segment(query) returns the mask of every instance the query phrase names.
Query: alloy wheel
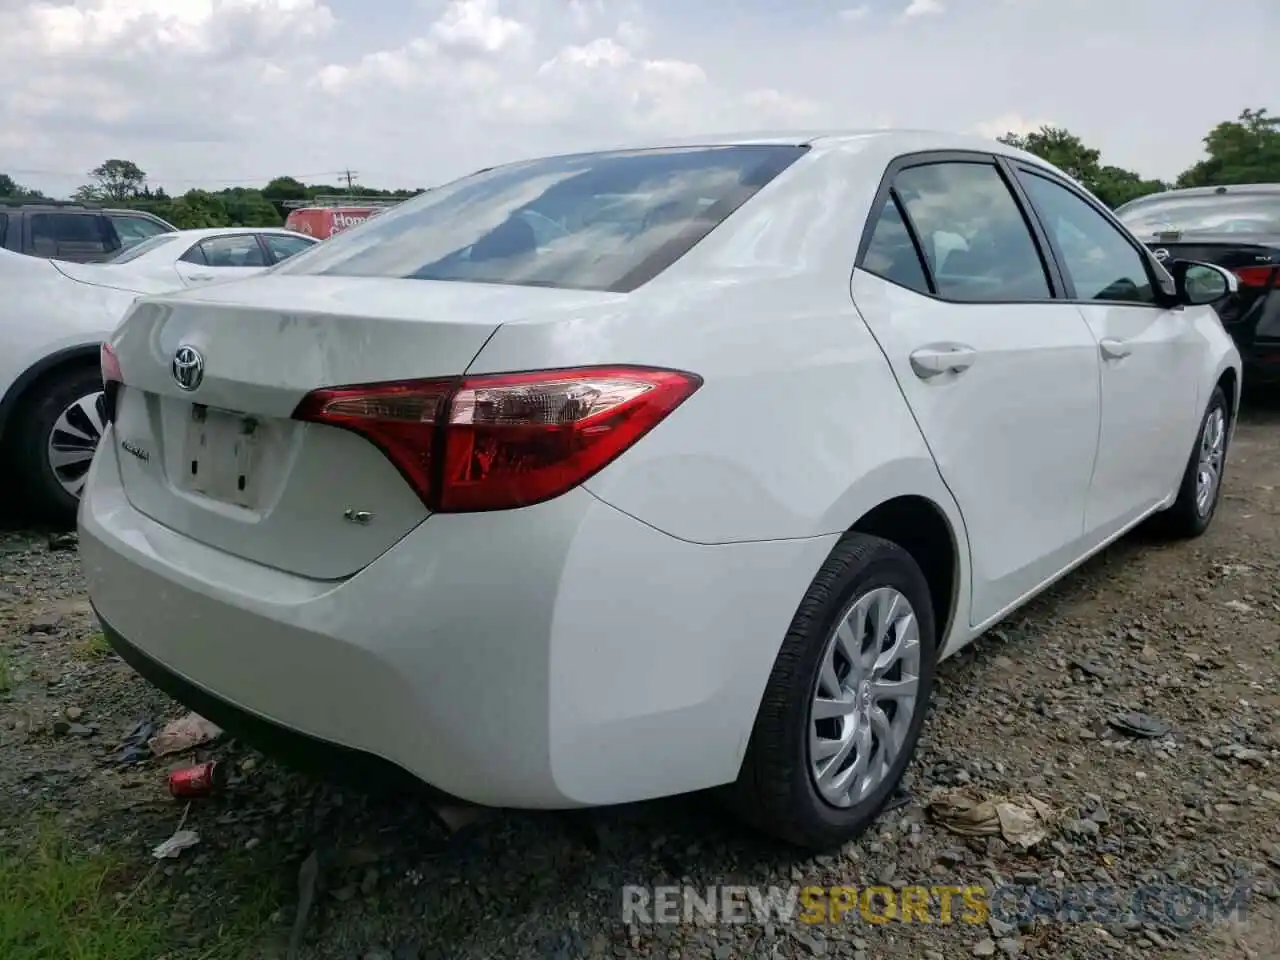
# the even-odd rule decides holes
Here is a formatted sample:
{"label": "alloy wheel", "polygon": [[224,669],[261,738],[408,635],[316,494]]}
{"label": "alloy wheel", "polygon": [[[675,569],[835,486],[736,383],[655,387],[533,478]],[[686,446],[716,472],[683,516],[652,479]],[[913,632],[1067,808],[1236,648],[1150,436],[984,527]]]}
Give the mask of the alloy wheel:
{"label": "alloy wheel", "polygon": [[812,779],[820,796],[833,807],[848,808],[866,799],[887,779],[901,753],[917,707],[921,661],[919,628],[914,610],[905,596],[893,588],[879,587],[859,596],[841,617],[825,646],[809,711],[809,762]]}
{"label": "alloy wheel", "polygon": [[1226,419],[1223,409],[1219,406],[1214,408],[1206,419],[1202,433],[1198,458],[1196,482],[1196,510],[1201,517],[1207,516],[1214,503],[1221,480],[1226,438]]}

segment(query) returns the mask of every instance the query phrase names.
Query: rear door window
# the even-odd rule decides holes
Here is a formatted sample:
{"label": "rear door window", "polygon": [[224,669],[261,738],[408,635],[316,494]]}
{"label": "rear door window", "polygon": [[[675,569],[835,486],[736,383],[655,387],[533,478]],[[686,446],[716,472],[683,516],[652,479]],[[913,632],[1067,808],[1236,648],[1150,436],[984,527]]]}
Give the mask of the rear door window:
{"label": "rear door window", "polygon": [[111,219],[121,240],[122,245],[126,248],[131,247],[154,236],[168,232],[164,225],[144,217],[125,215],[111,215]]}
{"label": "rear door window", "polygon": [[238,267],[267,267],[266,258],[256,235],[235,235],[207,239],[198,244],[203,254],[204,261],[208,266],[217,268]]}
{"label": "rear door window", "polygon": [[261,236],[276,262],[281,262],[315,245],[315,241],[299,237],[282,234],[265,234]]}
{"label": "rear door window", "polygon": [[70,259],[101,258],[120,249],[121,243],[107,215],[87,213],[35,213],[30,216],[30,226],[34,251],[39,256]]}
{"label": "rear door window", "polygon": [[967,302],[1014,302],[1052,299],[1052,290],[1040,251],[1017,201],[994,162],[938,162],[905,168],[895,177],[893,187],[918,235],[939,298]]}
{"label": "rear door window", "polygon": [[281,273],[479,282],[627,292],[662,272],[806,151],[804,146],[770,144],[612,152],[543,159],[491,169],[427,192],[330,239],[307,256],[280,266]]}
{"label": "rear door window", "polygon": [[906,288],[926,294],[931,292],[927,275],[914,243],[908,231],[896,197],[892,193],[887,200],[874,230],[862,264],[863,269]]}

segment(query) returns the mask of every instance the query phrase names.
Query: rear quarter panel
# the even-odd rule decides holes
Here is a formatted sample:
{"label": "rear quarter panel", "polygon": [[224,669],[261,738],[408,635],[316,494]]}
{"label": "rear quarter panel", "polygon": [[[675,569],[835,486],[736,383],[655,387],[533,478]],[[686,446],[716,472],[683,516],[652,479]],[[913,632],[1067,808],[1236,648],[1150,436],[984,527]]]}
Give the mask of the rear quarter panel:
{"label": "rear quarter panel", "polygon": [[0,300],[0,335],[4,346],[0,353],[0,432],[4,432],[5,414],[10,413],[25,374],[50,356],[73,347],[93,347],[105,340],[134,298],[130,294],[81,284],[62,276],[45,260],[13,265],[6,256],[0,263],[0,285],[5,291]]}
{"label": "rear quarter panel", "polygon": [[585,484],[588,490],[608,503],[673,536],[703,544],[813,537],[845,531],[870,509],[895,496],[914,494],[933,500],[949,518],[958,542],[965,543],[961,521],[882,353],[851,302],[849,283],[862,227],[885,165],[890,157],[874,139],[816,151],[790,168],[663,274],[606,311],[548,323],[508,323],[499,328],[468,370],[477,373],[608,363],[636,363],[689,370],[705,379],[702,387],[654,431]]}

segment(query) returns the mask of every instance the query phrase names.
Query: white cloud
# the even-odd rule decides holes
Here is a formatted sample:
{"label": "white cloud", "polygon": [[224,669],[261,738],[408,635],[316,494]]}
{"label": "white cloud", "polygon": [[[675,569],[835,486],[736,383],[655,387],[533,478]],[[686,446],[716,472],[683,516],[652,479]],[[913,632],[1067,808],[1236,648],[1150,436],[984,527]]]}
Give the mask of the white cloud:
{"label": "white cloud", "polygon": [[940,0],[912,0],[903,13],[903,17],[909,19],[925,16],[941,14],[945,9]]}
{"label": "white cloud", "polygon": [[[1105,0],[948,4],[945,19],[936,16],[946,0],[898,0],[782,10],[781,0],[744,0],[732,21],[702,5],[672,0],[382,0],[367,6],[350,0],[0,0],[0,171],[43,189],[67,194],[85,179],[85,171],[112,156],[133,159],[170,190],[289,174],[334,182],[333,172],[351,166],[371,185],[426,186],[479,167],[525,156],[700,132],[787,127],[872,127],[891,117],[897,125],[981,131],[990,136],[1039,128],[1048,116],[1103,152],[1104,161],[1169,178],[1199,158],[1203,134],[1244,107],[1280,107],[1269,61],[1280,40],[1280,8],[1271,0],[1238,0],[1231,19],[1203,19],[1195,0]],[[1142,79],[1195,63],[1198,80],[1173,98],[1152,97]],[[894,19],[910,19],[913,30],[893,29]],[[833,18],[857,29],[832,30]]]}
{"label": "white cloud", "polygon": [[488,54],[495,54],[527,38],[530,32],[527,26],[511,18],[502,16],[498,11],[497,0],[453,0],[444,14],[431,28],[431,37],[445,48],[471,49]]}
{"label": "white cloud", "polygon": [[1017,114],[1002,114],[994,119],[980,122],[974,125],[974,131],[983,136],[994,139],[1010,133],[1022,135],[1038,131],[1044,127],[1053,127],[1060,126],[1055,121],[1044,119],[1027,119]]}

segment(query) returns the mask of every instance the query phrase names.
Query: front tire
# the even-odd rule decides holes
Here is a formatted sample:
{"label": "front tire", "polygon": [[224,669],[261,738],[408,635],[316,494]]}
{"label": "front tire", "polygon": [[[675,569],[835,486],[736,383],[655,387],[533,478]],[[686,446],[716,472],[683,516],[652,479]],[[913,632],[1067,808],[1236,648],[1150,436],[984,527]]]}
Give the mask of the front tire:
{"label": "front tire", "polygon": [[1227,440],[1230,428],[1230,414],[1225,394],[1221,387],[1215,387],[1205,411],[1195,445],[1185,469],[1176,500],[1161,518],[1164,532],[1174,538],[1190,539],[1202,535],[1210,526],[1220,500],[1227,450]]}
{"label": "front tire", "polygon": [[916,748],[933,684],[936,656],[936,630],[928,583],[913,557],[894,542],[854,532],[843,537],[818,574],[795,615],[768,681],[738,781],[726,792],[731,806],[750,824],[802,848],[828,849],[856,837],[875,819],[902,778]]}
{"label": "front tire", "polygon": [[96,367],[85,366],[56,371],[39,382],[16,415],[14,446],[18,481],[28,503],[39,519],[63,526],[73,525],[90,463],[104,429],[103,386],[100,372]]}

